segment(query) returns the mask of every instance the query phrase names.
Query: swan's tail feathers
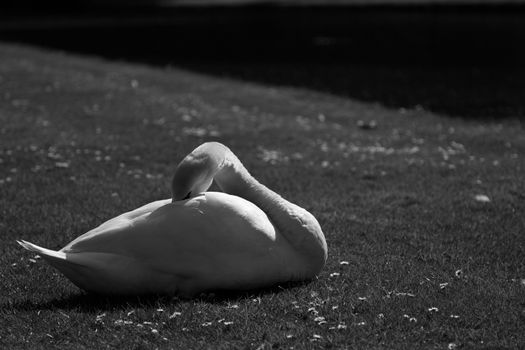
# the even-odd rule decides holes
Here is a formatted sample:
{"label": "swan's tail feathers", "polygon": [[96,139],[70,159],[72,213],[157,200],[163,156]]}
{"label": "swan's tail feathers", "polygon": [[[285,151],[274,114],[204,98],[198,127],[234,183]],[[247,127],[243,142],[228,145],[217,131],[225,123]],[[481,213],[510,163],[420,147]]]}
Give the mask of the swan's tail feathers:
{"label": "swan's tail feathers", "polygon": [[74,275],[80,266],[77,262],[74,262],[67,258],[66,253],[60,251],[56,251],[44,248],[29,242],[21,240],[16,240],[20,245],[27,250],[34,252],[38,254],[52,266],[57,269],[69,278],[72,273]]}
{"label": "swan's tail feathers", "polygon": [[66,260],[66,255],[64,252],[56,251],[44,248],[29,242],[22,240],[17,240],[17,243],[27,250],[30,251],[37,253],[50,262],[58,260]]}
{"label": "swan's tail feathers", "polygon": [[88,252],[66,252],[47,249],[23,240],[16,241],[25,249],[38,254],[52,266],[62,273],[68,279],[80,288],[89,291],[104,294],[131,294],[149,292],[149,280],[155,280],[155,276],[151,277],[153,271],[131,258],[110,253]]}

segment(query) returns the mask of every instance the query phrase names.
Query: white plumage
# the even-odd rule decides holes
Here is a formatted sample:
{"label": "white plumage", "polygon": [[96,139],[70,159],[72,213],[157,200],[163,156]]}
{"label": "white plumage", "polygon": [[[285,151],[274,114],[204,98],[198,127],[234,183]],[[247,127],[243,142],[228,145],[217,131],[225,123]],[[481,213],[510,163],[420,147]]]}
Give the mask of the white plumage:
{"label": "white plumage", "polygon": [[[25,249],[36,252],[80,288],[88,291],[105,294],[131,294],[164,293],[190,296],[206,290],[237,290],[263,287],[282,282],[302,280],[314,277],[324,266],[327,255],[325,238],[317,221],[309,212],[287,201],[255,180],[227,147],[218,143],[205,143],[194,150],[177,167],[172,184],[173,198],[153,202],[109,220],[98,227],[82,235],[58,251],[49,250],[25,241],[18,241]],[[214,179],[223,192],[205,192]]]}

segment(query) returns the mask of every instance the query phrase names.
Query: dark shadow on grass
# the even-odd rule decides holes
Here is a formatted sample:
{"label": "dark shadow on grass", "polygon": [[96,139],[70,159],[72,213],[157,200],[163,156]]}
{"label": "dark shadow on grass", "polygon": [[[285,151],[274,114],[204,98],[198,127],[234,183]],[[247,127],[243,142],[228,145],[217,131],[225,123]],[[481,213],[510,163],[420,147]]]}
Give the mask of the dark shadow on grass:
{"label": "dark shadow on grass", "polygon": [[159,305],[174,304],[187,300],[197,300],[213,304],[221,304],[227,302],[236,302],[246,299],[252,299],[266,295],[279,293],[283,291],[306,286],[309,282],[305,281],[302,282],[288,282],[266,288],[238,291],[217,291],[202,293],[192,298],[184,298],[176,296],[162,295],[120,296],[107,296],[81,292],[64,297],[41,302],[37,302],[30,300],[6,304],[0,306],[3,309],[13,309],[19,311],[59,310],[78,310],[84,312],[95,312],[116,310],[124,308],[135,307],[139,306],[154,307]]}
{"label": "dark shadow on grass", "polygon": [[103,310],[115,310],[130,305],[152,305],[167,298],[166,296],[154,296],[154,295],[131,297],[115,297],[84,293],[82,292],[78,294],[73,294],[65,297],[39,302],[29,300],[16,302],[8,307],[20,311],[57,310],[55,309],[70,310],[74,309],[86,312],[91,312]]}
{"label": "dark shadow on grass", "polygon": [[0,39],[22,42],[127,61],[143,62],[163,66],[170,65],[213,75],[269,84],[301,87],[380,104],[393,108],[422,108],[446,115],[478,119],[525,118],[525,62],[525,6],[357,7],[262,7],[203,8],[156,8],[114,11],[102,8],[82,12],[42,13],[33,17],[21,14],[0,25]]}

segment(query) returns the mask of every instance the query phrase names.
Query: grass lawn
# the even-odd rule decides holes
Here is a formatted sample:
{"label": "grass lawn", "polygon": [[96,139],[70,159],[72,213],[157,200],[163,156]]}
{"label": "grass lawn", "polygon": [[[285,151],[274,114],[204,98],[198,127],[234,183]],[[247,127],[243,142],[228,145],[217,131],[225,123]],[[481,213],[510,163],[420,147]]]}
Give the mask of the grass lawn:
{"label": "grass lawn", "polygon": [[[253,348],[482,349],[525,348],[525,136],[522,120],[508,118],[497,121],[451,118],[421,109],[394,109],[303,89],[278,87],[208,77],[172,68],[158,69],[2,45],[0,55],[0,348],[149,348]],[[155,199],[170,197],[169,180],[176,164],[189,151],[206,140],[217,140],[230,146],[256,178],[289,199],[311,211],[320,221],[328,241],[329,257],[326,267],[316,281],[236,294],[206,294],[190,301],[172,297],[112,299],[86,295],[37,257],[18,246],[14,239],[24,239],[55,250],[104,220]],[[378,124],[375,128],[366,128],[372,120]]]}

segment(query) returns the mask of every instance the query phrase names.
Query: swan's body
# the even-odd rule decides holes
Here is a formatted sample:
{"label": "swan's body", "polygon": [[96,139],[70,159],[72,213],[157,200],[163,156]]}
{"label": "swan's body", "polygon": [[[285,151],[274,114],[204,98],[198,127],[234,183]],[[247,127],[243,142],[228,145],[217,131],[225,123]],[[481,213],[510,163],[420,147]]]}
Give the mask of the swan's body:
{"label": "swan's body", "polygon": [[[18,242],[25,248],[38,253],[79,287],[88,291],[106,294],[130,294],[163,293],[189,295],[208,290],[223,289],[247,289],[268,286],[281,282],[303,280],[314,277],[324,265],[327,254],[326,243],[322,232],[315,218],[305,210],[285,200],[253,179],[229,149],[218,143],[207,143],[199,147],[183,160],[177,169],[173,182],[173,199],[156,201],[116,217],[79,237],[57,252],[23,241]],[[204,192],[214,179],[224,192]]]}

